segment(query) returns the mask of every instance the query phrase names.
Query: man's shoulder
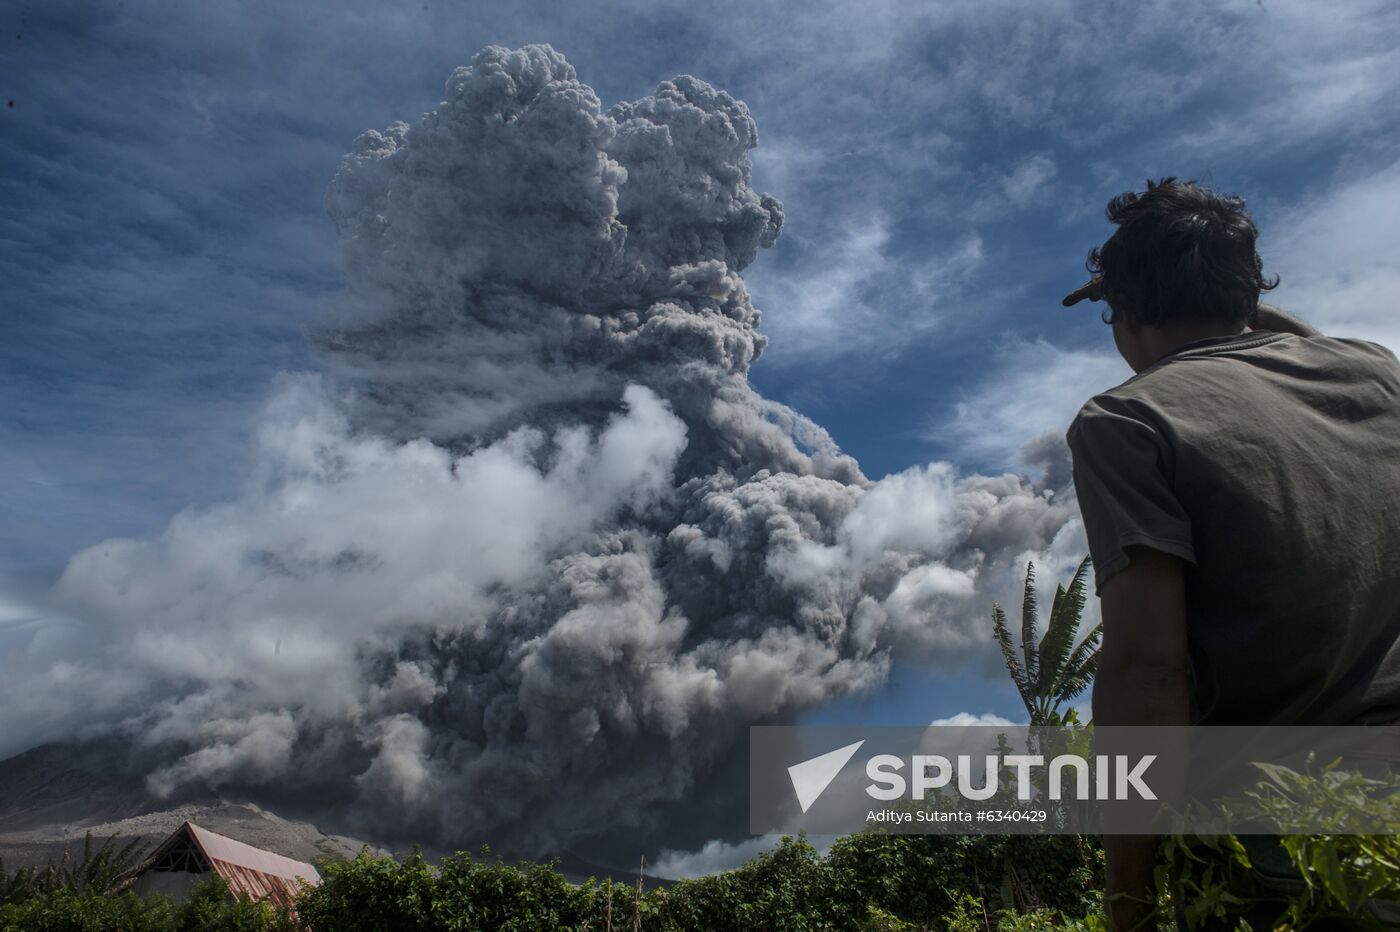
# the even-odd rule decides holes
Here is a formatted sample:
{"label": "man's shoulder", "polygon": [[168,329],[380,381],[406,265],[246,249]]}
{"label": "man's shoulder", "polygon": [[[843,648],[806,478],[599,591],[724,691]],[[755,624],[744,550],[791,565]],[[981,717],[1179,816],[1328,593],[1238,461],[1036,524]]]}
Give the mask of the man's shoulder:
{"label": "man's shoulder", "polygon": [[1385,347],[1362,339],[1317,335],[1308,337],[1264,331],[1252,331],[1230,339],[1205,342],[1178,350],[1119,384],[1093,396],[1081,406],[1074,420],[1101,415],[1148,418],[1169,408],[1174,411],[1207,394],[1209,389],[1229,388],[1282,368],[1294,371],[1313,369],[1319,378],[1345,379],[1362,373],[1400,372],[1395,355]]}
{"label": "man's shoulder", "polygon": [[1361,339],[1321,335],[1309,336],[1256,331],[1236,338],[1186,347],[1117,385],[1091,397],[1081,406],[1065,434],[1072,451],[1087,442],[1085,434],[1114,438],[1125,434],[1152,435],[1157,441],[1171,443],[1178,436],[1247,432],[1259,410],[1271,410],[1276,424],[1283,400],[1296,399],[1301,410],[1329,393],[1350,398],[1373,397],[1376,409],[1392,409],[1400,397],[1400,363],[1387,347]]}
{"label": "man's shoulder", "polygon": [[1067,435],[1073,435],[1083,430],[1088,426],[1106,419],[1124,419],[1151,421],[1152,389],[1141,382],[1139,375],[1091,397],[1081,405],[1068,428]]}
{"label": "man's shoulder", "polygon": [[1400,365],[1391,349],[1364,339],[1316,334],[1307,335],[1258,332],[1258,339],[1230,346],[1181,353],[1174,365],[1162,366],[1151,389],[1164,397],[1182,396],[1193,400],[1213,387],[1219,392],[1241,391],[1247,394],[1256,385],[1270,386],[1269,394],[1280,385],[1295,386],[1303,382],[1340,387],[1380,383],[1400,385]]}
{"label": "man's shoulder", "polygon": [[1156,436],[1160,431],[1160,419],[1149,397],[1145,397],[1125,384],[1090,397],[1080,408],[1067,429],[1065,437],[1072,455],[1078,455],[1086,448],[1113,448],[1125,442],[1157,442]]}
{"label": "man's shoulder", "polygon": [[1324,353],[1362,365],[1378,366],[1385,369],[1393,370],[1400,366],[1395,353],[1385,346],[1365,339],[1350,337],[1338,337],[1319,334],[1315,336],[1299,338],[1303,347],[1319,353]]}
{"label": "man's shoulder", "polygon": [[1283,359],[1298,365],[1313,365],[1321,369],[1344,369],[1351,366],[1396,368],[1397,358],[1390,349],[1371,341],[1353,337],[1341,337],[1318,333],[1307,335],[1260,330],[1247,332],[1234,339],[1189,347],[1170,355],[1160,363],[1142,374],[1168,378],[1186,376],[1188,372],[1176,363],[1215,359],[1238,362],[1256,362],[1266,365]]}

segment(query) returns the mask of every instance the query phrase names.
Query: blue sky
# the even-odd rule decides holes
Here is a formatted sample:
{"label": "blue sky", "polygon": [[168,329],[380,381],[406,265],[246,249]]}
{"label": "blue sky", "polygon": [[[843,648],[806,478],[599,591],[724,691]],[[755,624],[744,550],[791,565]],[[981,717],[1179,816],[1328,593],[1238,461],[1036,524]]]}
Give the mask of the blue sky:
{"label": "blue sky", "polygon": [[[157,3],[86,4],[47,1],[10,3],[0,41],[0,120],[0,577],[14,597],[54,579],[71,553],[109,537],[153,534],[184,506],[224,499],[241,479],[250,427],[278,372],[314,369],[301,330],[341,287],[323,191],[355,136],[434,107],[446,76],[486,44],[552,43],[606,104],[643,95],[669,76],[691,72],[747,101],[759,126],[754,185],[785,202],[785,234],[745,275],[772,342],[751,375],[757,388],[822,423],[872,478],[937,459],[969,472],[1015,470],[1024,441],[1064,427],[1082,399],[1126,376],[1093,309],[1060,310],[1058,297],[1082,280],[1085,252],[1107,234],[1101,206],[1114,194],[1166,173],[1200,179],[1247,197],[1262,225],[1265,265],[1284,279],[1275,301],[1334,332],[1400,345],[1393,309],[1400,278],[1394,243],[1400,240],[1400,9],[1389,3],[810,3]],[[971,672],[901,670],[875,702],[830,711],[892,721],[910,704],[1014,715],[1015,697]]]}

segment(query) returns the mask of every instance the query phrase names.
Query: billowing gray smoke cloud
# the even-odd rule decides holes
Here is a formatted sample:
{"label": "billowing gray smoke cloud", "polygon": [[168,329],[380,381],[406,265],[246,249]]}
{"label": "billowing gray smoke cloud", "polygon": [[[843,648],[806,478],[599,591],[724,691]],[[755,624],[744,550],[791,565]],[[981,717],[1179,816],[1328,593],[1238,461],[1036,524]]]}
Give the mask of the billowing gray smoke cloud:
{"label": "billowing gray smoke cloud", "polygon": [[741,273],[781,233],[782,205],[749,186],[756,127],[744,104],[690,76],[663,82],[654,95],[606,109],[558,52],[538,45],[515,51],[489,47],[449,78],[445,101],[415,124],[362,135],[331,185],[327,203],[342,241],[348,290],[344,306],[313,335],[332,375],[286,377],[260,426],[248,485],[237,500],[181,514],[155,539],[110,541],[75,556],[54,593],[64,616],[26,646],[25,672],[1,685],[6,723],[29,743],[76,727],[121,724],[149,748],[151,788],[228,787],[275,793],[294,787],[341,806],[380,836],[544,850],[670,819],[727,763],[751,722],[781,718],[882,681],[895,651],[952,666],[989,647],[984,619],[991,592],[1006,594],[1028,554],[1062,566],[1081,546],[1066,495],[1018,476],[962,477],[939,463],[870,483],[821,428],[751,389],[746,374],[766,342]]}

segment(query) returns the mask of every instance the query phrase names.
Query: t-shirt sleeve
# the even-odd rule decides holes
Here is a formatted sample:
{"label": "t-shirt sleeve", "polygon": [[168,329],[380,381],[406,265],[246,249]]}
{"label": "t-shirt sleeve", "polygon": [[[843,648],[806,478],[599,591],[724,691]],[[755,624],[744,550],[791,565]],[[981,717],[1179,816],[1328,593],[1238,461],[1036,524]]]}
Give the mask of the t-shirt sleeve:
{"label": "t-shirt sleeve", "polygon": [[1129,565],[1128,546],[1143,545],[1195,563],[1190,521],[1173,491],[1163,467],[1163,437],[1149,424],[1124,415],[1105,413],[1080,413],[1067,435],[1073,459],[1073,479],[1095,570],[1096,590],[1100,590],[1109,578]]}

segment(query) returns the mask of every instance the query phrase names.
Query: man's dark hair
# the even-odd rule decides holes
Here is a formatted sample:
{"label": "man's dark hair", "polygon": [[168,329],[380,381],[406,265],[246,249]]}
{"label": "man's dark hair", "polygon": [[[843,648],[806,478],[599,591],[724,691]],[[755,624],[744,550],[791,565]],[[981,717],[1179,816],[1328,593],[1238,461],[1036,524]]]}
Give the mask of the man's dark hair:
{"label": "man's dark hair", "polygon": [[1107,218],[1119,228],[1107,242],[1089,252],[1088,270],[1103,277],[1104,295],[1110,306],[1106,322],[1121,312],[1139,324],[1157,328],[1175,320],[1247,323],[1253,319],[1261,292],[1277,287],[1278,279],[1265,280],[1256,247],[1258,231],[1241,197],[1220,195],[1198,183],[1168,177],[1155,182],[1148,179],[1145,193],[1126,192],[1112,199],[1106,207]]}

